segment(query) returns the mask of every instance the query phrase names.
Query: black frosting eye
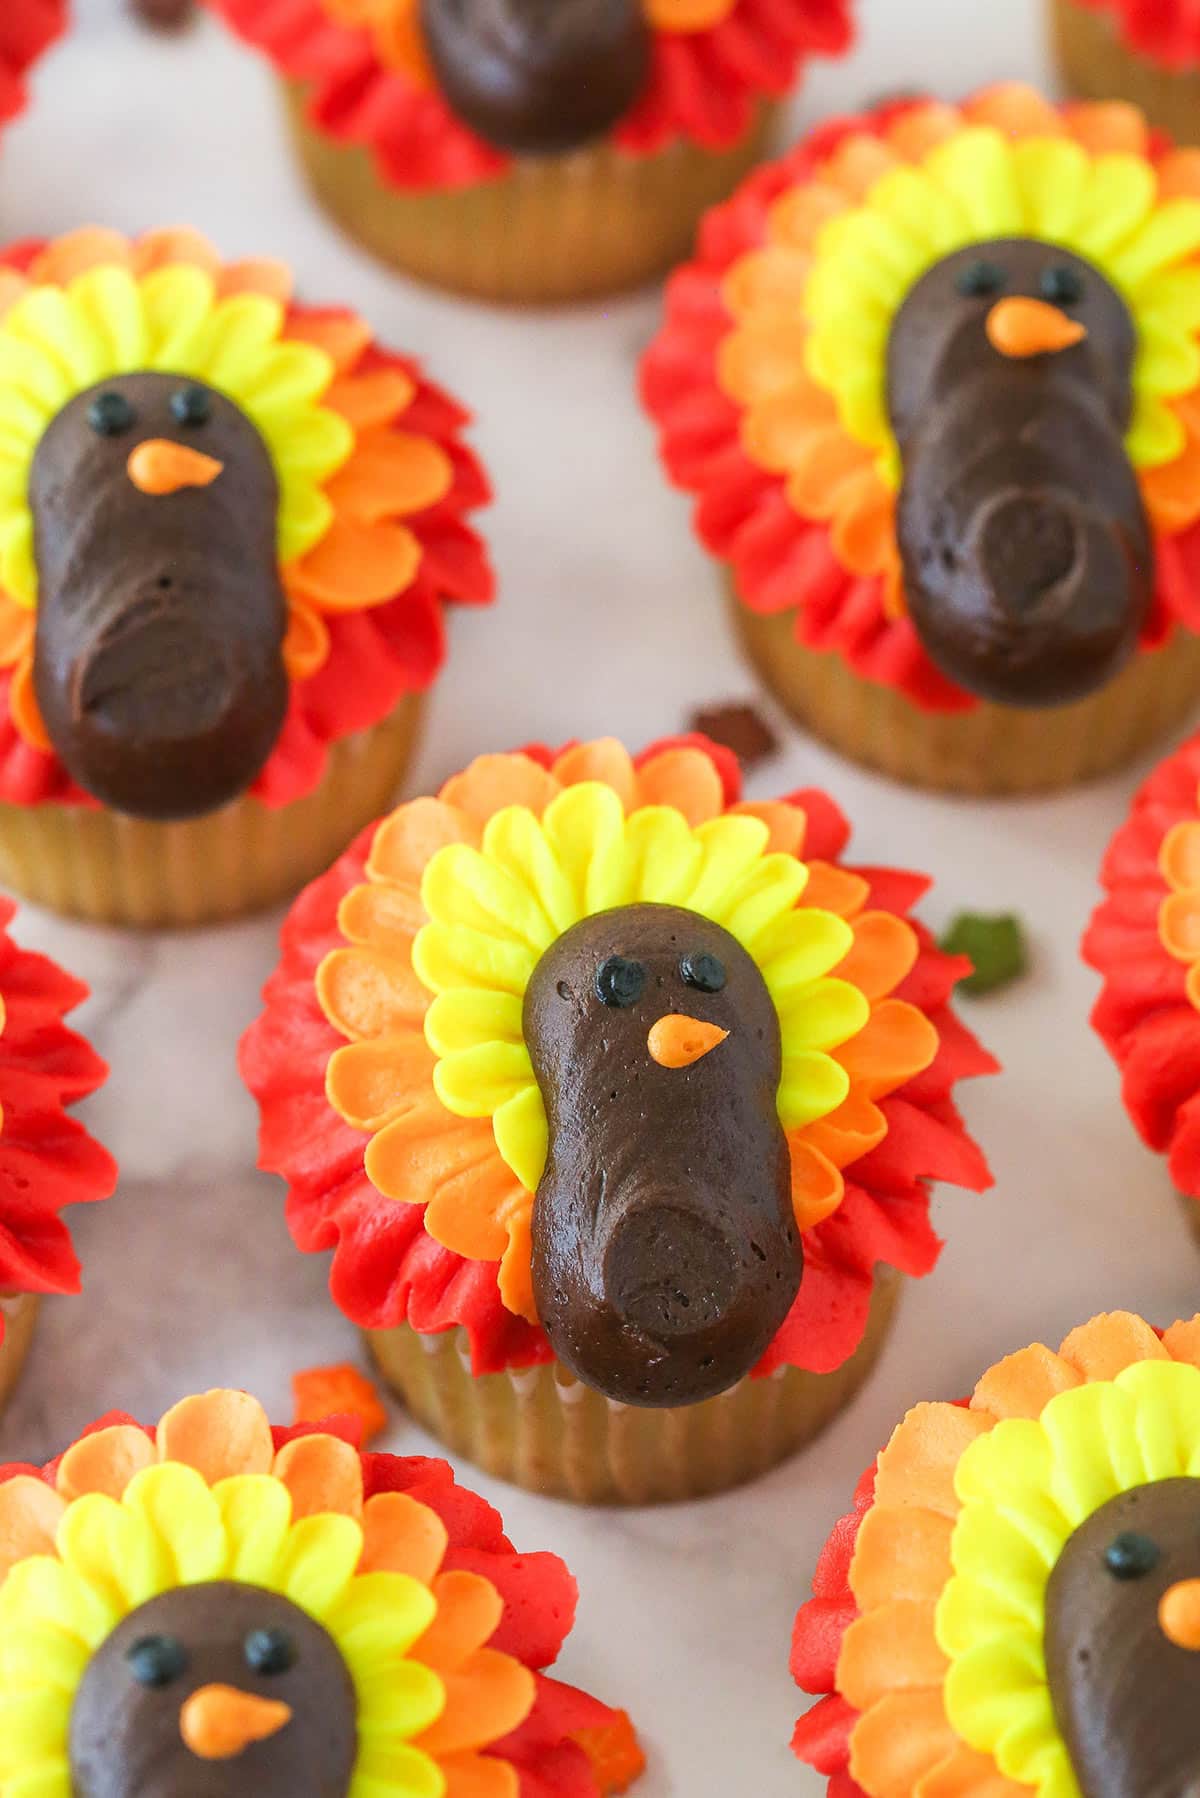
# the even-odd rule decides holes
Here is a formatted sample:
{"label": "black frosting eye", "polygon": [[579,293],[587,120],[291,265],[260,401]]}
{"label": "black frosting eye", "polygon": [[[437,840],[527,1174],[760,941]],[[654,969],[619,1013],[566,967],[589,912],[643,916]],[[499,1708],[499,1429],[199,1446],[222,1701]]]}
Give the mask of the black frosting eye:
{"label": "black frosting eye", "polygon": [[636,1003],[643,991],[647,973],[642,963],[619,956],[612,956],[605,960],[598,969],[595,983],[597,995],[602,1003],[611,1007],[627,1007]]}
{"label": "black frosting eye", "polygon": [[111,437],[125,432],[134,424],[136,415],[133,407],[126,397],[118,391],[111,390],[100,393],[91,403],[87,413],[89,427],[100,436]]}
{"label": "black frosting eye", "polygon": [[726,984],[727,976],[723,963],[715,956],[708,953],[688,953],[681,959],[680,970],[682,978],[687,985],[701,992],[712,994],[721,991]]}
{"label": "black frosting eye", "polygon": [[186,1670],[187,1656],[182,1643],[175,1637],[168,1635],[153,1635],[137,1639],[127,1651],[126,1660],[133,1678],[144,1686],[156,1688],[170,1684]]}
{"label": "black frosting eye", "polygon": [[1047,268],[1041,276],[1040,285],[1041,296],[1048,302],[1061,306],[1075,304],[1084,297],[1084,281],[1075,269],[1067,265],[1055,265]]}
{"label": "black frosting eye", "polygon": [[208,422],[212,412],[212,398],[208,390],[199,384],[189,384],[173,393],[170,400],[170,410],[175,420],[181,425],[200,425]]}
{"label": "black frosting eye", "polygon": [[1161,1552],[1154,1540],[1137,1532],[1127,1531],[1119,1534],[1105,1550],[1105,1563],[1109,1572],[1118,1580],[1131,1580],[1141,1578],[1153,1570],[1161,1558]]}
{"label": "black frosting eye", "polygon": [[983,259],[977,259],[966,264],[959,272],[956,282],[958,292],[965,298],[986,297],[1001,292],[1007,284],[1007,272],[998,265]]}
{"label": "black frosting eye", "polygon": [[278,1628],[263,1628],[251,1631],[244,1641],[244,1655],[248,1666],[255,1672],[266,1675],[279,1674],[287,1671],[296,1661],[296,1649],[293,1641],[286,1631]]}

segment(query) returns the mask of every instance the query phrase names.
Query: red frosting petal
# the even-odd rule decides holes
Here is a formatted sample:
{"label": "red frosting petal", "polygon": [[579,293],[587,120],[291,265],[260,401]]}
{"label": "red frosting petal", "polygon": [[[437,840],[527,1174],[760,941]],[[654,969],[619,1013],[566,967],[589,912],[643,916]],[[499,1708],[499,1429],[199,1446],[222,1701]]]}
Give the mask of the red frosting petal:
{"label": "red frosting petal", "polygon": [[848,1579],[859,1530],[874,1498],[875,1467],[869,1469],[855,1491],[852,1511],[837,1522],[822,1552],[813,1579],[813,1598],[801,1608],[794,1626],[791,1660],[792,1675],[801,1689],[821,1700],[798,1721],[791,1745],[798,1758],[829,1778],[829,1798],[861,1798],[860,1789],[848,1774],[850,1736],[859,1716],[836,1691],[836,1670],[843,1637],[859,1614]]}
{"label": "red frosting petal", "polygon": [[1200,738],[1197,734],[1154,771],[1135,796],[1129,817],[1108,846],[1099,876],[1107,895],[1095,911],[1083,939],[1082,956],[1104,979],[1090,1020],[1121,1070],[1123,1099],[1136,1129],[1148,1146],[1167,1155],[1172,1179],[1181,1191],[1200,1198],[1200,1014],[1187,998],[1187,966],[1167,953],[1158,930],[1159,909],[1169,890],[1157,864],[1161,846],[1172,825],[1200,818]]}
{"label": "red frosting petal", "polygon": [[[208,0],[242,38],[266,54],[284,77],[307,84],[309,116],[318,128],[341,141],[369,146],[385,182],[408,190],[449,189],[473,185],[506,172],[511,160],[480,140],[456,118],[438,92],[418,87],[404,72],[379,62],[369,31],[336,24],[319,0]],[[810,56],[841,54],[852,42],[851,0],[739,0],[726,20],[706,31],[655,34],[650,82],[638,104],[615,128],[612,139],[628,152],[651,153],[682,137],[712,148],[727,147],[746,133],[759,100],[784,95],[793,87]]]}
{"label": "red frosting petal", "polygon": [[1175,69],[1191,69],[1200,57],[1200,12],[1190,0],[1076,0],[1076,4],[1112,15],[1121,35],[1131,48]]}
{"label": "red frosting petal", "polygon": [[[374,828],[370,827],[327,874],[304,891],[284,922],[279,965],[264,987],[264,1011],[242,1039],[239,1068],[260,1107],[259,1165],[288,1181],[287,1219],[297,1246],[308,1252],[333,1251],[331,1290],[335,1302],[360,1328],[383,1329],[406,1323],[425,1333],[463,1326],[477,1374],[550,1361],[552,1352],[541,1330],[508,1312],[500,1299],[495,1262],[467,1262],[426,1235],[421,1208],[382,1199],[362,1166],[367,1138],[341,1122],[326,1100],[324,1069],[342,1040],[317,1003],[313,977],[324,955],[343,941],[336,920],[340,898],[362,879]],[[948,1009],[947,1000],[968,964],[939,952],[925,928],[916,923],[919,958],[898,994],[926,1010],[942,1037],[933,1065],[882,1103],[890,1130],[878,1148],[851,1168],[840,1209],[805,1235],[805,1274],[796,1304],[757,1371],[761,1376],[784,1364],[828,1372],[852,1355],[865,1329],[876,1264],[882,1262],[917,1276],[932,1270],[942,1246],[930,1227],[928,1181],[947,1179],[975,1191],[989,1186],[991,1174],[948,1096],[958,1080],[994,1071],[998,1065]],[[826,795],[806,789],[790,797],[807,811],[806,856],[836,861],[849,836],[849,826]],[[854,867],[870,883],[869,905],[906,913],[929,883],[921,875]],[[720,774],[726,805],[738,802],[742,784],[733,754],[694,734],[660,740],[634,759],[639,767],[673,746],[702,748]],[[521,751],[547,767],[561,751],[530,744]]]}
{"label": "red frosting petal", "polygon": [[116,1162],[64,1109],[99,1087],[107,1076],[107,1067],[85,1040],[66,1026],[63,1017],[87,996],[87,989],[46,957],[19,949],[6,930],[15,909],[10,901],[0,899],[0,996],[5,1014],[0,1036],[0,1291],[69,1293],[79,1291],[79,1267],[67,1228],[58,1215],[65,1206],[107,1198],[116,1184]]}
{"label": "red frosting petal", "polygon": [[0,11],[0,122],[15,116],[24,108],[28,98],[25,75],[40,56],[67,28],[67,0],[6,0]]}

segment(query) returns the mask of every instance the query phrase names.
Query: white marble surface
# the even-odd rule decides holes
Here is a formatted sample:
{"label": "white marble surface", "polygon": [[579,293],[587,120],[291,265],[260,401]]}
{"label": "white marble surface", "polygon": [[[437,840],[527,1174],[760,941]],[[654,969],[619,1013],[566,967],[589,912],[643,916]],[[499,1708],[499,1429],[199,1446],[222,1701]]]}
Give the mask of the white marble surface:
{"label": "white marble surface", "polygon": [[[786,753],[752,783],[759,793],[824,782],[853,816],[863,857],[930,867],[939,881],[927,914],[936,924],[957,907],[1014,908],[1032,922],[1037,969],[1022,985],[971,1012],[1008,1072],[968,1092],[967,1112],[993,1157],[998,1186],[984,1199],[946,1195],[937,1211],[949,1243],[937,1276],[912,1291],[876,1381],[814,1451],[741,1495],[657,1514],[586,1513],[479,1481],[500,1503],[517,1544],[561,1550],[579,1576],[583,1601],[563,1671],[637,1711],[652,1759],[643,1798],[815,1798],[823,1784],[793,1763],[786,1746],[799,1701],[786,1673],[789,1630],[821,1540],[859,1473],[909,1401],[961,1393],[990,1359],[1038,1334],[1055,1337],[1092,1310],[1123,1303],[1166,1321],[1200,1304],[1200,1267],[1167,1196],[1165,1173],[1135,1142],[1117,1103],[1117,1078],[1085,1022],[1095,985],[1075,955],[1102,845],[1121,816],[1135,776],[1051,803],[976,805],[901,793],[786,733]],[[479,750],[525,739],[617,731],[634,744],[680,726],[692,705],[751,692],[726,635],[712,571],[689,537],[684,503],[665,489],[632,391],[633,362],[658,316],[654,297],[555,317],[508,315],[440,299],[390,278],[355,253],[308,207],[287,162],[265,70],[209,24],[168,42],[136,30],[116,0],[78,0],[79,32],[40,71],[34,111],[10,134],[0,166],[0,226],[7,238],[99,221],[127,228],[191,221],[233,253],[272,252],[291,258],[309,295],[356,302],[386,338],[415,352],[473,403],[500,497],[489,523],[504,595],[494,614],[463,619],[412,790],[437,781]],[[323,1263],[290,1250],[278,1184],[253,1172],[255,1115],[236,1078],[234,1048],[274,959],[277,918],[188,937],[137,937],[80,928],[26,911],[17,922],[23,942],[48,948],[93,984],[85,1021],[114,1073],[86,1113],[124,1167],[117,1200],[76,1217],[87,1277],[83,1299],[50,1302],[30,1372],[0,1433],[0,1456],[47,1457],[92,1416],[116,1404],[151,1418],[184,1391],[219,1382],[245,1383],[286,1418],[292,1369],[355,1354],[355,1333],[325,1299]],[[951,95],[987,79],[1043,72],[1038,0],[864,0],[865,41],[853,61],[817,72],[798,109],[801,120],[899,88],[931,83]],[[430,1443],[397,1412],[387,1446],[424,1452]]]}

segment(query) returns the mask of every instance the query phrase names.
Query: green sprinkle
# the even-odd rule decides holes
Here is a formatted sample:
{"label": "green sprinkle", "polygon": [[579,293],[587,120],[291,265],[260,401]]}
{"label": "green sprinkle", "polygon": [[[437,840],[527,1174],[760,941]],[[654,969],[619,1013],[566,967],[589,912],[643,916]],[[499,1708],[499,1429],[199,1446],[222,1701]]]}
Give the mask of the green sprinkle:
{"label": "green sprinkle", "polygon": [[1019,919],[1014,914],[988,915],[963,912],[955,918],[941,940],[940,946],[946,953],[965,956],[973,963],[973,972],[959,983],[957,990],[975,996],[982,995],[1004,986],[1021,976],[1027,970],[1028,958],[1023,928]]}

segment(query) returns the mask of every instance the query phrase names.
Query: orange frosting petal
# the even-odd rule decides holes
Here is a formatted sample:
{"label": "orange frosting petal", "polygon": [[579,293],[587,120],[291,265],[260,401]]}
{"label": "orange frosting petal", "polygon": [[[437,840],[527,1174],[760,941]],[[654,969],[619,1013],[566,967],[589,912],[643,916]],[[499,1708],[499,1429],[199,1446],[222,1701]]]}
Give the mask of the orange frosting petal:
{"label": "orange frosting petal", "polygon": [[632,759],[624,745],[614,738],[605,738],[575,745],[558,757],[552,765],[552,774],[562,787],[596,781],[610,786],[617,794],[626,813],[634,809],[637,802],[637,778]]}
{"label": "orange frosting petal", "polygon": [[972,1402],[973,1408],[996,1420],[1010,1417],[1037,1418],[1052,1397],[1081,1383],[1081,1374],[1061,1357],[1040,1343],[1018,1352],[999,1363],[985,1374],[976,1387]]}
{"label": "orange frosting petal", "polygon": [[[800,807],[781,801],[754,802],[745,800],[730,808],[731,815],[743,815],[757,818],[767,825],[769,834],[765,852],[801,856],[807,829],[807,820],[804,812]],[[834,873],[827,864],[809,863],[810,878],[804,894],[804,906],[823,907],[825,901],[811,897],[814,869],[824,869]]]}
{"label": "orange frosting petal", "polygon": [[283,1446],[275,1457],[271,1472],[289,1489],[294,1519],[328,1513],[337,1513],[358,1519],[363,1509],[363,1485],[362,1464],[358,1451],[339,1438],[322,1434],[313,1434],[295,1438]]}
{"label": "orange frosting petal", "polygon": [[223,297],[248,292],[268,296],[286,306],[291,301],[294,285],[291,270],[285,263],[273,258],[261,257],[246,259],[224,266],[219,273],[217,284],[218,291]]}
{"label": "orange frosting petal", "polygon": [[[437,1614],[415,1648],[418,1658],[442,1675],[458,1672],[472,1655],[488,1642],[500,1624],[504,1608],[502,1599],[491,1581],[480,1575],[466,1570],[452,1570],[437,1576],[433,1589],[438,1607]],[[477,1741],[463,1746],[479,1746]]]}
{"label": "orange frosting petal", "polygon": [[889,1600],[853,1622],[844,1637],[837,1668],[838,1690],[853,1708],[862,1713],[894,1691],[931,1689],[941,1686],[949,1663],[937,1645],[935,1630],[935,1603],[927,1600]]}
{"label": "orange frosting petal", "polygon": [[502,1255],[498,1281],[501,1298],[506,1308],[514,1314],[534,1323],[539,1319],[533,1288],[532,1267],[532,1234],[533,1196],[518,1188],[512,1194],[511,1207],[504,1220],[508,1235],[508,1243]]}
{"label": "orange frosting petal", "polygon": [[28,659],[31,655],[35,628],[35,616],[29,609],[19,606],[6,595],[0,592],[0,667],[10,667],[24,658]]}
{"label": "orange frosting petal", "polygon": [[1144,116],[1136,106],[1120,101],[1079,104],[1068,107],[1065,115],[1071,135],[1092,155],[1119,153],[1144,156],[1150,151],[1150,133]]}
{"label": "orange frosting petal", "polygon": [[877,1504],[865,1518],[857,1540],[851,1576],[852,1589],[862,1612],[896,1598],[936,1602],[948,1577],[952,1523],[949,1518],[911,1505],[887,1508]]}
{"label": "orange frosting petal", "polygon": [[410,960],[414,936],[427,920],[417,892],[411,888],[364,883],[347,894],[339,906],[338,923],[343,935],[352,943],[374,943],[387,954],[403,961]]}
{"label": "orange frosting petal", "polygon": [[[220,260],[213,246],[202,234],[185,227],[165,227],[147,232],[126,248],[125,254],[121,259],[139,276],[161,267],[184,263],[195,265],[215,275],[220,273]],[[82,266],[91,266],[95,263],[114,259],[102,248]],[[112,233],[103,232],[95,234],[102,239],[111,239]],[[57,280],[68,278],[60,270],[53,278]]]}
{"label": "orange frosting petal", "polygon": [[478,1748],[501,1739],[526,1720],[536,1700],[536,1687],[533,1673],[514,1657],[486,1648],[478,1651],[463,1670],[442,1675],[447,1695],[446,1709],[434,1726],[416,1739],[416,1746],[435,1756]]}
{"label": "orange frosting petal", "polygon": [[914,1798],[1029,1798],[1030,1787],[1006,1780],[991,1759],[960,1744],[954,1752],[926,1774],[915,1789]]}
{"label": "orange frosting petal", "polygon": [[446,1782],[444,1798],[519,1798],[519,1776],[513,1764],[490,1756],[471,1754],[441,1759],[440,1768]]}
{"label": "orange frosting petal", "polygon": [[940,1689],[891,1693],[862,1717],[851,1736],[850,1776],[872,1793],[872,1798],[910,1798],[919,1781],[962,1746],[946,1718]]}
{"label": "orange frosting petal", "polygon": [[238,1475],[268,1473],[271,1469],[273,1448],[270,1425],[262,1406],[247,1393],[231,1390],[216,1390],[184,1399],[165,1414],[158,1425],[157,1444],[159,1459],[181,1462],[196,1469],[209,1484]]}
{"label": "orange frosting petal", "polygon": [[803,1141],[827,1158],[835,1167],[844,1168],[868,1153],[883,1140],[887,1132],[886,1120],[876,1103],[860,1088],[853,1088],[841,1105],[827,1117],[805,1127],[799,1134]]}
{"label": "orange frosting petal", "polygon": [[478,757],[464,771],[448,780],[441,790],[440,797],[443,802],[458,809],[480,825],[506,806],[526,806],[539,817],[561,789],[559,781],[530,758],[519,754],[509,755],[491,754]]}
{"label": "orange frosting petal", "polygon": [[294,1406],[293,1419],[294,1423],[316,1423],[333,1416],[349,1415],[358,1418],[362,1425],[362,1445],[366,1445],[386,1429],[388,1416],[375,1384],[359,1369],[350,1362],[301,1370],[292,1376]]}
{"label": "orange frosting petal", "polygon": [[53,1554],[58,1526],[65,1508],[64,1498],[42,1480],[30,1475],[19,1475],[0,1485],[0,1582],[16,1563],[31,1556]]}
{"label": "orange frosting petal", "polygon": [[789,1138],[792,1182],[791,1189],[793,1212],[801,1234],[813,1228],[836,1210],[844,1197],[844,1182],[838,1167],[814,1144],[804,1140],[802,1133],[793,1133]]}
{"label": "orange frosting petal", "polygon": [[973,124],[988,124],[1007,134],[1024,137],[1031,136],[1061,137],[1068,134],[1067,123],[1062,113],[1031,86],[1016,82],[998,84],[977,95],[963,110]]}
{"label": "orange frosting petal", "polygon": [[419,1055],[412,1038],[424,1048],[421,1027],[430,995],[417,979],[409,960],[398,955],[387,955],[370,945],[332,951],[322,962],[316,976],[316,994],[328,1020],[349,1040],[395,1034],[398,1038],[396,1053],[405,1063],[401,1070],[402,1077],[428,1070],[433,1064]]}
{"label": "orange frosting petal", "polygon": [[877,911],[856,916],[853,924],[854,944],[837,969],[838,976],[851,982],[872,1002],[882,999],[895,990],[910,973],[917,960],[919,947],[915,931],[905,920],[891,913]]}
{"label": "orange frosting petal", "polygon": [[403,1111],[412,1111],[412,1092],[406,1081],[414,1058],[397,1054],[395,1037],[385,1035],[352,1043],[336,1051],[328,1064],[326,1076],[326,1093],[338,1112],[353,1128],[372,1133],[381,1130]]}
{"label": "orange frosting petal", "polygon": [[1182,820],[1171,826],[1163,840],[1159,851],[1158,864],[1165,881],[1175,891],[1182,892],[1200,886],[1200,820]]}
{"label": "orange frosting petal", "polygon": [[875,1502],[881,1506],[917,1506],[952,1522],[959,1510],[953,1478],[959,1461],[972,1442],[991,1427],[994,1420],[963,1407],[934,1402],[915,1406],[898,1427],[879,1461]]}
{"label": "orange frosting petal", "polygon": [[441,799],[419,798],[400,807],[381,823],[373,836],[366,870],[372,880],[399,883],[419,892],[424,868],[440,848],[452,843],[478,844],[480,836],[477,819],[444,795]]}
{"label": "orange frosting petal", "polygon": [[408,589],[416,575],[422,553],[419,541],[405,524],[386,522],[366,524],[345,516],[335,516],[326,534],[302,560],[288,568],[288,586],[320,610],[335,612],[361,610],[386,603]]}
{"label": "orange frosting petal", "polygon": [[1161,943],[1169,955],[1188,964],[1200,958],[1200,891],[1193,891],[1172,893],[1163,901],[1159,911],[1158,930]]}
{"label": "orange frosting petal", "polygon": [[416,394],[416,383],[399,368],[382,368],[367,373],[340,377],[327,388],[323,403],[341,414],[358,433],[390,423],[408,408]]}
{"label": "orange frosting petal", "polygon": [[360,523],[374,524],[385,519],[407,517],[432,507],[445,497],[453,483],[453,466],[447,453],[429,438],[394,430],[375,430],[361,435],[349,463],[327,484],[326,493],[340,513]]}
{"label": "orange frosting petal", "polygon": [[924,1013],[905,1001],[889,999],[877,1006],[861,1032],[836,1051],[836,1056],[856,1084],[870,1097],[878,1098],[900,1086],[930,1065],[937,1054],[939,1039],[936,1029]]}
{"label": "orange frosting petal", "polygon": [[1071,1332],[1061,1345],[1060,1353],[1088,1382],[1112,1380],[1127,1367],[1146,1360],[1170,1359],[1169,1353],[1148,1323],[1132,1313],[1116,1312],[1099,1316]]}
{"label": "orange frosting petal", "polygon": [[15,666],[9,689],[9,710],[14,726],[23,739],[33,747],[47,753],[52,752],[53,748],[37,702],[33,684],[33,653],[31,647],[22,653]]}
{"label": "orange frosting petal", "polygon": [[643,805],[670,805],[680,811],[691,826],[695,827],[720,815],[725,807],[720,777],[711,758],[701,750],[689,748],[675,748],[663,752],[641,766],[638,772],[639,803]]}
{"label": "orange frosting petal", "polygon": [[356,365],[371,342],[371,331],[365,320],[351,312],[320,314],[307,314],[289,319],[286,335],[289,340],[309,343],[322,350],[329,356],[338,374],[343,375]]}
{"label": "orange frosting petal", "polygon": [[69,1448],[60,1461],[56,1477],[57,1492],[68,1502],[88,1493],[101,1493],[119,1500],[133,1476],[157,1460],[156,1447],[146,1432],[133,1425],[115,1425],[83,1437]]}
{"label": "orange frosting petal", "polygon": [[407,1574],[426,1586],[431,1586],[442,1564],[448,1544],[447,1527],[432,1509],[404,1493],[389,1492],[375,1495],[364,1506],[362,1516],[364,1544],[359,1566],[359,1573],[386,1572]]}
{"label": "orange frosting petal", "polygon": [[81,274],[98,265],[109,264],[127,268],[133,265],[133,253],[129,240],[117,232],[97,227],[84,227],[53,240],[44,247],[29,266],[29,278],[32,283],[66,285]]}
{"label": "orange frosting petal", "polygon": [[849,870],[819,861],[808,862],[809,880],[802,900],[806,907],[828,910],[844,918],[853,918],[861,911],[870,894],[870,886],[867,880]]}
{"label": "orange frosting petal", "polygon": [[299,599],[289,598],[288,622],[282,652],[289,680],[296,681],[307,679],[324,665],[329,653],[330,640],[328,628],[319,614]]}

